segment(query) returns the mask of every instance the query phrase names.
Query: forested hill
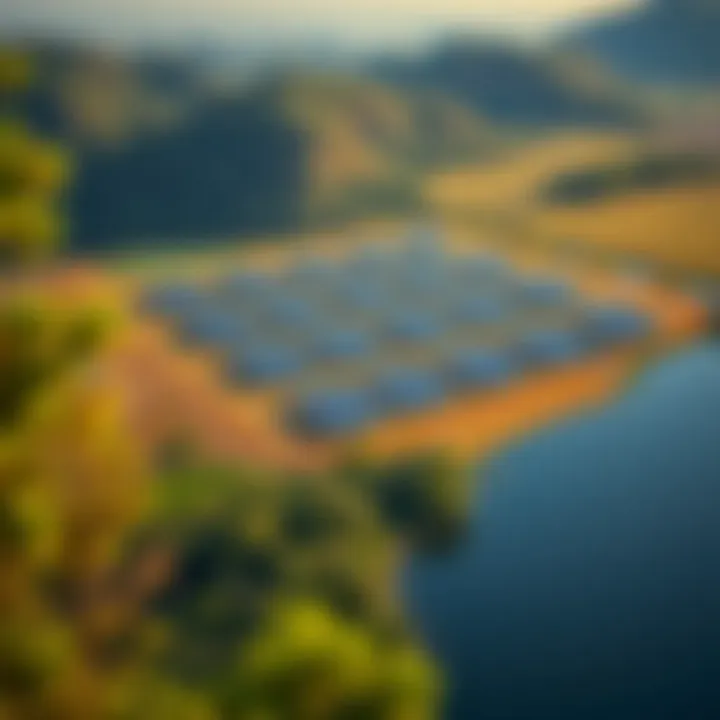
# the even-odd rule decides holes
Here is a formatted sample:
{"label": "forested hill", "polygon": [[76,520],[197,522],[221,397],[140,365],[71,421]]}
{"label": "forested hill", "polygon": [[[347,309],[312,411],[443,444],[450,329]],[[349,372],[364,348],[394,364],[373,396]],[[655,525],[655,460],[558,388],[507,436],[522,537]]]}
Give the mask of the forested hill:
{"label": "forested hill", "polygon": [[43,131],[60,136],[76,153],[77,173],[69,199],[72,222],[71,248],[79,251],[113,249],[136,245],[195,243],[204,239],[293,230],[312,224],[387,214],[416,213],[421,207],[420,182],[426,169],[484,159],[497,151],[517,126],[541,127],[578,124],[633,124],[640,118],[635,106],[600,74],[536,58],[514,49],[491,51],[442,51],[413,66],[383,65],[381,71],[355,76],[317,72],[259,78],[243,83],[208,76],[186,58],[114,56],[70,47],[44,47],[35,51],[41,75],[26,109]]}
{"label": "forested hill", "polygon": [[600,24],[592,24],[573,33],[567,43],[581,47],[618,71],[638,79],[663,83],[713,84],[720,80],[720,0],[654,0],[636,10],[619,14]]}
{"label": "forested hill", "polygon": [[141,133],[119,147],[86,149],[82,152],[77,179],[70,198],[74,245],[79,249],[101,249],[105,246],[163,244],[171,245],[219,236],[295,228],[300,223],[305,179],[303,170],[307,149],[299,131],[264,107],[240,99],[218,102],[193,114],[186,122],[167,131]]}
{"label": "forested hill", "polygon": [[123,57],[65,47],[42,47],[35,52],[40,78],[24,109],[43,133],[58,137],[74,150],[77,172],[68,198],[72,222],[71,249],[82,251],[142,245],[196,243],[206,239],[293,230],[315,223],[370,215],[416,212],[421,204],[417,182],[424,169],[441,164],[477,160],[497,150],[502,138],[479,114],[434,93],[395,90],[367,78],[325,73],[279,74],[247,83],[220,81],[181,59]]}

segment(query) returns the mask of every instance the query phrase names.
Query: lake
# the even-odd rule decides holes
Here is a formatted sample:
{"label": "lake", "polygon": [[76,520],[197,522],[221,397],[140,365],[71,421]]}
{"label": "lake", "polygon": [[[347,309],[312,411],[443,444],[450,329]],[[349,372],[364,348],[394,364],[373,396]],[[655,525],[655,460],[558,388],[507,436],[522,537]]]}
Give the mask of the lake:
{"label": "lake", "polygon": [[720,342],[700,345],[666,359],[648,371],[626,395],[601,410],[533,434],[487,464],[469,537],[448,557],[413,560],[404,579],[407,604],[422,635],[445,669],[450,687],[447,717],[451,720],[717,720],[720,716]]}

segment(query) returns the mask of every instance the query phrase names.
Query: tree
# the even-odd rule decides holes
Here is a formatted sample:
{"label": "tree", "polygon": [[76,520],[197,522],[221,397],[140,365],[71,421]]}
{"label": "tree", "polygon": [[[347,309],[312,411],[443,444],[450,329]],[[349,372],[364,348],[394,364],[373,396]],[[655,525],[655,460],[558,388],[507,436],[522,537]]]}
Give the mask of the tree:
{"label": "tree", "polygon": [[[125,543],[144,512],[148,486],[143,457],[126,424],[122,400],[113,386],[92,380],[92,361],[100,351],[103,335],[80,309],[65,316],[48,304],[6,299],[0,309],[0,362],[4,413],[0,425],[0,710],[19,720],[36,717],[85,718],[106,717],[113,678],[112,666],[136,662],[135,647],[141,640],[143,624],[135,620],[133,605],[139,600],[122,579],[131,577],[132,556],[125,553]],[[112,615],[119,619],[108,624],[105,619]]]}
{"label": "tree", "polygon": [[418,547],[425,550],[439,549],[454,541],[466,526],[470,510],[475,481],[466,464],[440,453],[430,452],[402,458],[380,465],[371,464],[353,459],[342,472],[350,481],[363,487],[374,499],[388,525],[402,535],[407,537]]}
{"label": "tree", "polygon": [[440,694],[439,682],[434,669],[423,654],[401,641],[388,641],[377,637],[367,627],[341,618],[325,607],[309,601],[295,600],[280,604],[270,615],[259,633],[241,651],[236,670],[237,682],[227,704],[231,716],[243,718],[275,718],[279,720],[420,720],[436,716]]}
{"label": "tree", "polygon": [[[69,178],[69,158],[59,147],[37,137],[9,113],[0,116],[0,267],[15,267],[45,259],[52,253],[63,234],[64,226],[61,207],[62,190]],[[18,92],[32,76],[31,64],[28,59],[16,53],[0,50],[0,102]]]}

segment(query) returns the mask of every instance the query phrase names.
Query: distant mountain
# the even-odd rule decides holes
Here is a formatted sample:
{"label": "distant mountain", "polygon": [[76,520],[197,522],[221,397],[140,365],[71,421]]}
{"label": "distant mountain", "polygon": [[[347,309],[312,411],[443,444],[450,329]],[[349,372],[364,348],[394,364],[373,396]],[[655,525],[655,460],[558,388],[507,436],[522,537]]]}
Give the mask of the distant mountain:
{"label": "distant mountain", "polygon": [[42,73],[25,109],[45,131],[61,137],[75,149],[78,171],[69,198],[74,249],[103,249],[131,243],[192,242],[200,238],[282,231],[317,223],[375,214],[416,211],[421,206],[418,177],[427,168],[481,159],[496,151],[501,142],[498,133],[475,113],[436,92],[392,88],[364,78],[314,73],[267,78],[252,85],[215,83],[187,63],[167,58],[140,59],[55,48],[36,52]]}
{"label": "distant mountain", "polygon": [[383,80],[405,88],[429,88],[445,94],[498,122],[530,127],[547,126],[589,125],[613,126],[637,124],[644,117],[627,89],[593,65],[576,57],[501,45],[492,45],[476,40],[462,40],[444,44],[425,56],[408,60],[389,59],[376,64],[375,74]]}
{"label": "distant mountain", "polygon": [[715,84],[720,80],[720,0],[655,0],[637,10],[616,15],[599,24],[592,24],[576,30],[567,40],[567,44],[578,47],[594,55],[617,71],[637,79],[665,83]]}

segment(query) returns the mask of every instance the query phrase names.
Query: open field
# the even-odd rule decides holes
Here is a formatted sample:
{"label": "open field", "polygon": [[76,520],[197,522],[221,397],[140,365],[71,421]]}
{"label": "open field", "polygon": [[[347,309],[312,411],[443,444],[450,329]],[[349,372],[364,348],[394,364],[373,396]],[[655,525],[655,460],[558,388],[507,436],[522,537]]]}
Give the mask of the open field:
{"label": "open field", "polygon": [[466,168],[440,173],[429,178],[425,188],[428,201],[445,222],[454,226],[497,233],[529,246],[539,246],[585,253],[599,261],[641,263],[669,276],[684,278],[716,278],[720,273],[718,234],[720,230],[720,184],[710,183],[702,187],[679,187],[640,191],[577,205],[552,205],[543,201],[540,190],[560,173],[622,162],[645,145],[641,138],[619,135],[581,135],[542,140],[495,164],[473,169]]}
{"label": "open field", "polygon": [[705,188],[679,189],[645,193],[594,204],[586,208],[554,208],[541,211],[534,217],[534,228],[543,236],[578,238],[590,248],[628,254],[637,259],[646,259],[660,268],[702,275],[720,275],[720,185]]}
{"label": "open field", "polygon": [[517,149],[496,162],[481,166],[445,171],[430,175],[426,183],[426,197],[432,206],[443,212],[464,211],[469,209],[512,210],[518,207],[533,204],[536,189],[542,182],[556,173],[578,167],[626,157],[638,146],[640,140],[624,134],[595,134],[551,137]]}
{"label": "open field", "polygon": [[[507,386],[451,399],[431,410],[386,420],[357,435],[333,440],[306,440],[285,430],[280,396],[276,389],[248,390],[224,384],[216,358],[210,353],[189,353],[177,347],[165,327],[143,319],[132,322],[107,357],[106,372],[111,381],[125,389],[133,417],[150,446],[190,440],[200,454],[216,461],[308,471],[327,467],[351,451],[382,458],[436,448],[465,457],[481,456],[533,428],[606,401],[647,357],[701,334],[706,328],[705,310],[695,300],[674,290],[583,266],[560,266],[540,252],[517,247],[511,254],[514,265],[528,271],[550,270],[567,276],[589,299],[626,301],[648,313],[655,320],[657,331],[650,340],[606,352],[555,370],[535,371],[520,375]],[[326,238],[315,242],[248,249],[236,256],[244,268],[260,269],[273,273],[299,258],[339,256],[347,252],[349,246]],[[133,282],[120,279],[129,303],[144,283],[133,276]],[[453,248],[458,254],[477,249],[476,239],[456,240]]]}

